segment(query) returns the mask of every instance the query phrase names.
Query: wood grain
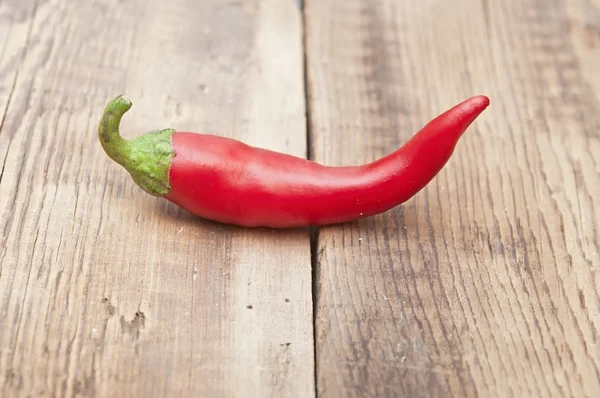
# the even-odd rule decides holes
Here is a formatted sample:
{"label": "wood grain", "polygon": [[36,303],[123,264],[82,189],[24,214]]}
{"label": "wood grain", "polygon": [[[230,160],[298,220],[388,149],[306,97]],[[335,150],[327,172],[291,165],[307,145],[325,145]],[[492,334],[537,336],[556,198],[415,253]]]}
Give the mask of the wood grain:
{"label": "wood grain", "polygon": [[313,159],[330,164],[357,164],[375,159],[397,148],[431,118],[471,95],[487,94],[493,103],[464,136],[443,172],[411,201],[383,215],[320,230],[315,258],[317,392],[320,397],[422,396],[495,397],[600,397],[599,295],[600,129],[600,73],[600,2],[596,0],[563,0],[416,2],[343,0],[306,1],[305,18]]}
{"label": "wood grain", "polygon": [[3,164],[0,187],[0,397],[51,396],[145,397],[170,396],[314,396],[314,380],[310,251],[308,231],[243,230],[198,219],[138,189],[127,174],[104,154],[96,138],[96,126],[107,101],[122,92],[135,102],[122,124],[128,139],[150,130],[167,127],[233,136],[251,144],[303,156],[306,151],[304,95],[303,88],[301,12],[293,1],[127,1],[5,0],[0,3],[0,33],[4,39],[0,49],[0,115],[5,113],[0,134],[0,160]]}
{"label": "wood grain", "polygon": [[[0,3],[0,37],[4,38],[0,48],[0,132],[6,119],[6,112],[14,91],[19,69],[22,62],[24,50],[28,43],[29,32],[32,20],[31,15],[34,10],[34,6],[33,1],[23,1],[18,3],[15,1]],[[0,180],[1,180],[6,161],[9,148],[9,134],[0,134]]]}

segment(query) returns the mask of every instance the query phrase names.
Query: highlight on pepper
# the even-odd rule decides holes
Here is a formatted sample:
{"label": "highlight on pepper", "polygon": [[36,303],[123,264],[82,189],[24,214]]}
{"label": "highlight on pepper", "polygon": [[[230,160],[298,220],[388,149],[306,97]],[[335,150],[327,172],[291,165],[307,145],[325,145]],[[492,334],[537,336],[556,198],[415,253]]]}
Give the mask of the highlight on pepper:
{"label": "highlight on pepper", "polygon": [[303,158],[248,145],[238,140],[210,134],[177,131],[170,129],[155,130],[128,141],[121,137],[119,130],[122,117],[132,106],[132,102],[124,96],[118,96],[108,103],[99,124],[98,133],[101,146],[109,157],[128,171],[135,183],[151,195],[162,197],[200,217],[218,222],[247,227],[289,228],[307,226],[319,226],[346,222],[382,213],[410,199],[431,181],[449,160],[461,136],[471,124],[491,103],[488,97],[479,94],[456,105],[429,122],[399,149],[373,162],[364,165],[331,167]]}

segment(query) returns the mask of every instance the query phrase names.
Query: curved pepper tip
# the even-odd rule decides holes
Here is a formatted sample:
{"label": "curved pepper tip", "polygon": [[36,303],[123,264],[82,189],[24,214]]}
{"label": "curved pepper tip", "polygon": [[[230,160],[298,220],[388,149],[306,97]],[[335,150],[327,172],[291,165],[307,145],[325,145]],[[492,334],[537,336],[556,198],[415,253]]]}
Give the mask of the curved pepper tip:
{"label": "curved pepper tip", "polygon": [[468,127],[490,104],[490,98],[484,95],[476,95],[466,100],[454,107],[446,113],[457,111],[463,125],[460,135],[462,135]]}
{"label": "curved pepper tip", "polygon": [[490,105],[490,98],[485,95],[478,95],[474,97],[474,99],[476,102],[476,104],[484,108]]}
{"label": "curved pepper tip", "polygon": [[490,104],[490,98],[485,95],[477,95],[465,101],[469,103],[476,111],[481,112],[487,108]]}

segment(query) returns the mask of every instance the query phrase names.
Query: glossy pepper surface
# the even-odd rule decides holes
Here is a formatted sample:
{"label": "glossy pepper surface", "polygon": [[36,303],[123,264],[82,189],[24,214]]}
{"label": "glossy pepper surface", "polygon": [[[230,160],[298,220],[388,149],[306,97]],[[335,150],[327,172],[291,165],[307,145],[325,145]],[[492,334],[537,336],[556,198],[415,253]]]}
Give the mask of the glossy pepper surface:
{"label": "glossy pepper surface", "polygon": [[175,131],[171,129],[153,131],[132,140],[124,140],[119,134],[119,125],[122,117],[132,106],[131,100],[119,95],[108,104],[99,125],[99,139],[107,155],[125,168],[140,187],[152,195],[163,197],[194,214],[214,221],[248,227],[290,228],[313,225],[317,226],[345,222],[382,213],[406,201],[418,192],[436,176],[450,158],[460,137],[471,124],[491,103],[486,96],[475,96],[456,105],[428,123],[399,149],[371,163],[355,166],[332,167],[294,156],[248,145],[240,141],[215,135]]}

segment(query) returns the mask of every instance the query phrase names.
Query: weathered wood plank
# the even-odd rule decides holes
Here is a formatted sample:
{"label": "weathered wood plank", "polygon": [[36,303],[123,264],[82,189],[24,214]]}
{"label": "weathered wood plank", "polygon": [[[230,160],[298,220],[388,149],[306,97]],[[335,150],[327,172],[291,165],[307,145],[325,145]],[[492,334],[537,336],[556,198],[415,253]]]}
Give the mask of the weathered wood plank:
{"label": "weathered wood plank", "polygon": [[[0,131],[6,119],[6,112],[14,91],[19,69],[23,59],[24,50],[27,45],[32,21],[32,15],[35,11],[34,2],[33,0],[19,2],[13,0],[0,3],[0,35],[3,39],[0,45]],[[0,180],[2,179],[3,171],[9,148],[10,137],[8,131],[0,135]]]}
{"label": "weathered wood plank", "polygon": [[[13,53],[32,25],[22,63],[2,58],[1,91],[6,94],[11,77],[3,73],[14,66],[19,71],[0,136],[2,145],[9,144],[0,189],[0,396],[289,396],[314,396],[311,279],[309,240],[307,231],[245,230],[200,220],[138,189],[125,172],[104,154],[96,138],[96,127],[106,102],[119,93],[127,94],[135,104],[123,121],[123,133],[129,138],[154,129],[166,127],[234,136],[249,143],[302,156],[306,149],[302,60],[301,14],[294,2],[264,1],[88,1],[44,0],[36,2],[1,2],[0,32],[5,32]],[[16,14],[22,17],[17,28],[10,27]]]}
{"label": "weathered wood plank", "polygon": [[306,26],[313,158],[329,164],[356,164],[372,160],[394,150],[434,116],[473,94],[488,94],[493,103],[460,141],[454,156],[439,177],[409,202],[381,216],[320,230],[316,261],[316,294],[317,390],[320,397],[361,396],[517,396],[600,396],[599,289],[600,249],[598,235],[600,203],[600,138],[598,52],[599,1],[568,0],[413,2],[351,0],[306,1]]}

